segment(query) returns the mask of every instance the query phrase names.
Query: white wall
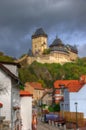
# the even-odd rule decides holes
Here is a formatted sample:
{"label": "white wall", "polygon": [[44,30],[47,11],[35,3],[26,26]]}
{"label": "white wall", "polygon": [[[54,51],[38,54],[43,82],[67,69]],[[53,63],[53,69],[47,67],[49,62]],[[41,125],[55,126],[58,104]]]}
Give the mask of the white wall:
{"label": "white wall", "polygon": [[2,64],[11,71],[14,75],[18,76],[18,70],[17,65],[11,65],[13,64],[9,65],[11,64]]}
{"label": "white wall", "polygon": [[3,104],[3,107],[1,111],[1,115],[6,117],[6,120],[11,120],[11,80],[9,76],[7,76],[0,68],[0,87],[3,87],[4,89],[4,91],[0,93],[0,102],[4,103]]}
{"label": "white wall", "polygon": [[83,112],[84,114],[85,119],[86,117],[86,84],[85,84],[82,89],[79,90],[79,92],[71,93],[70,94],[70,111],[75,112],[76,112],[75,103],[75,102],[79,103],[77,105],[77,111],[79,112]]}
{"label": "white wall", "polygon": [[20,98],[19,100],[20,96],[19,93],[19,89],[18,85],[15,81],[11,79],[12,78],[5,73],[5,72],[0,69],[0,87],[4,88],[2,92],[0,94],[0,102],[4,103],[3,104],[3,106],[1,110],[1,115],[0,113],[1,116],[5,116],[5,120],[11,121],[10,122],[13,128],[14,124],[15,118],[15,113],[13,109],[13,106],[14,102],[19,103],[20,101],[19,102]]}
{"label": "white wall", "polygon": [[20,108],[20,97],[19,93],[20,89],[19,90],[18,82],[12,82],[11,96],[11,107],[12,105],[11,114],[12,114],[11,117],[11,124],[13,128],[15,123],[16,117],[16,113],[13,109],[14,106],[19,106]]}
{"label": "white wall", "polygon": [[29,96],[23,97],[25,96],[21,97],[21,116],[23,127],[22,125],[22,130],[32,130],[32,124],[31,126],[32,122],[32,97],[27,97]]}

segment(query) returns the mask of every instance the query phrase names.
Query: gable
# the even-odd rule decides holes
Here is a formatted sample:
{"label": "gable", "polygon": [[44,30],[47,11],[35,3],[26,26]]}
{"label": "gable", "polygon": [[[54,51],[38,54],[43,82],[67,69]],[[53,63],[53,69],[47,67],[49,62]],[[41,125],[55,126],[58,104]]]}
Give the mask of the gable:
{"label": "gable", "polygon": [[9,76],[15,80],[19,80],[17,76],[10,71],[10,70],[0,63],[0,69],[3,70],[1,71],[5,73]]}

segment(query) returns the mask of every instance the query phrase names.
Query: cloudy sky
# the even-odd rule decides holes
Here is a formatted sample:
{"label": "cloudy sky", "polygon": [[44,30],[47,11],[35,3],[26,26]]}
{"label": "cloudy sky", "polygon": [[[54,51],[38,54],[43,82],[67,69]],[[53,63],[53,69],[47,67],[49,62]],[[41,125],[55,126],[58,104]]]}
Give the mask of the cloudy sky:
{"label": "cloudy sky", "polygon": [[57,36],[66,44],[76,45],[78,49],[79,53],[79,56],[82,57],[86,56],[86,0],[0,0],[0,51],[5,53],[7,55],[12,56],[17,58],[19,57],[23,54],[28,53],[29,48],[31,48],[31,37],[33,33],[34,33],[36,29],[42,27],[44,30],[48,35],[48,44],[50,45],[56,37]]}

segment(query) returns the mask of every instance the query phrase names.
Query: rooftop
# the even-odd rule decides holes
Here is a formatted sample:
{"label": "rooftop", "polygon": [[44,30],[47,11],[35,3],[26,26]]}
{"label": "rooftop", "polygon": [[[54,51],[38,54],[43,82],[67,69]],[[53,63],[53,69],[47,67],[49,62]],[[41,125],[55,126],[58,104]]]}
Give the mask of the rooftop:
{"label": "rooftop", "polygon": [[64,87],[68,88],[69,92],[78,92],[83,86],[84,84],[85,83],[78,80],[56,80],[54,83],[54,87],[57,88],[61,88],[61,85],[64,85]]}
{"label": "rooftop", "polygon": [[56,38],[50,46],[50,47],[55,46],[64,46],[64,45],[61,40],[62,39],[60,39],[56,37]]}
{"label": "rooftop", "polygon": [[43,36],[47,37],[47,35],[42,28],[38,28],[32,36],[32,38],[37,38],[35,37]]}

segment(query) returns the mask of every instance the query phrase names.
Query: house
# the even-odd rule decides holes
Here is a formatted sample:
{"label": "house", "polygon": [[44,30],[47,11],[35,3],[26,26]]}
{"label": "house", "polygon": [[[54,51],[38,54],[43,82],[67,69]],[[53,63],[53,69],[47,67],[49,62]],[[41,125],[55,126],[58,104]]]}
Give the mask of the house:
{"label": "house", "polygon": [[28,91],[33,94],[33,104],[36,103],[38,103],[38,100],[42,97],[44,92],[44,88],[42,87],[41,83],[35,82],[26,82],[25,85],[25,90]]}
{"label": "house", "polygon": [[51,105],[52,103],[52,89],[45,89],[45,91],[43,95],[40,99],[40,106],[42,104]]}
{"label": "house", "polygon": [[[82,75],[80,78],[80,80],[56,80],[54,83],[54,87],[58,93],[55,93],[55,100],[59,101],[60,102],[61,110],[73,112],[76,112],[76,106],[74,105],[77,105],[77,110],[78,112],[82,112],[83,113],[85,118],[86,118],[86,107],[85,103],[86,99],[85,92],[86,94],[86,75]],[[61,100],[62,99],[64,100]]]}
{"label": "house", "polygon": [[5,120],[9,121],[12,129],[14,126],[15,116],[15,112],[14,107],[17,106],[19,107],[20,106],[19,102],[20,104],[20,98],[19,94],[20,88],[19,90],[20,81],[18,77],[18,70],[19,64],[8,62],[0,62],[0,101],[3,105],[2,111],[1,112],[1,116],[5,116]]}
{"label": "house", "polygon": [[[22,130],[32,130],[32,96],[33,96],[30,92],[22,90],[21,89],[20,94],[21,100],[20,98],[21,104],[21,111],[20,109],[21,114],[19,115],[21,115],[20,119],[22,124]],[[21,121],[21,119],[22,119],[22,120]],[[17,119],[17,121],[18,121],[18,120]],[[18,126],[18,123],[17,124]]]}

